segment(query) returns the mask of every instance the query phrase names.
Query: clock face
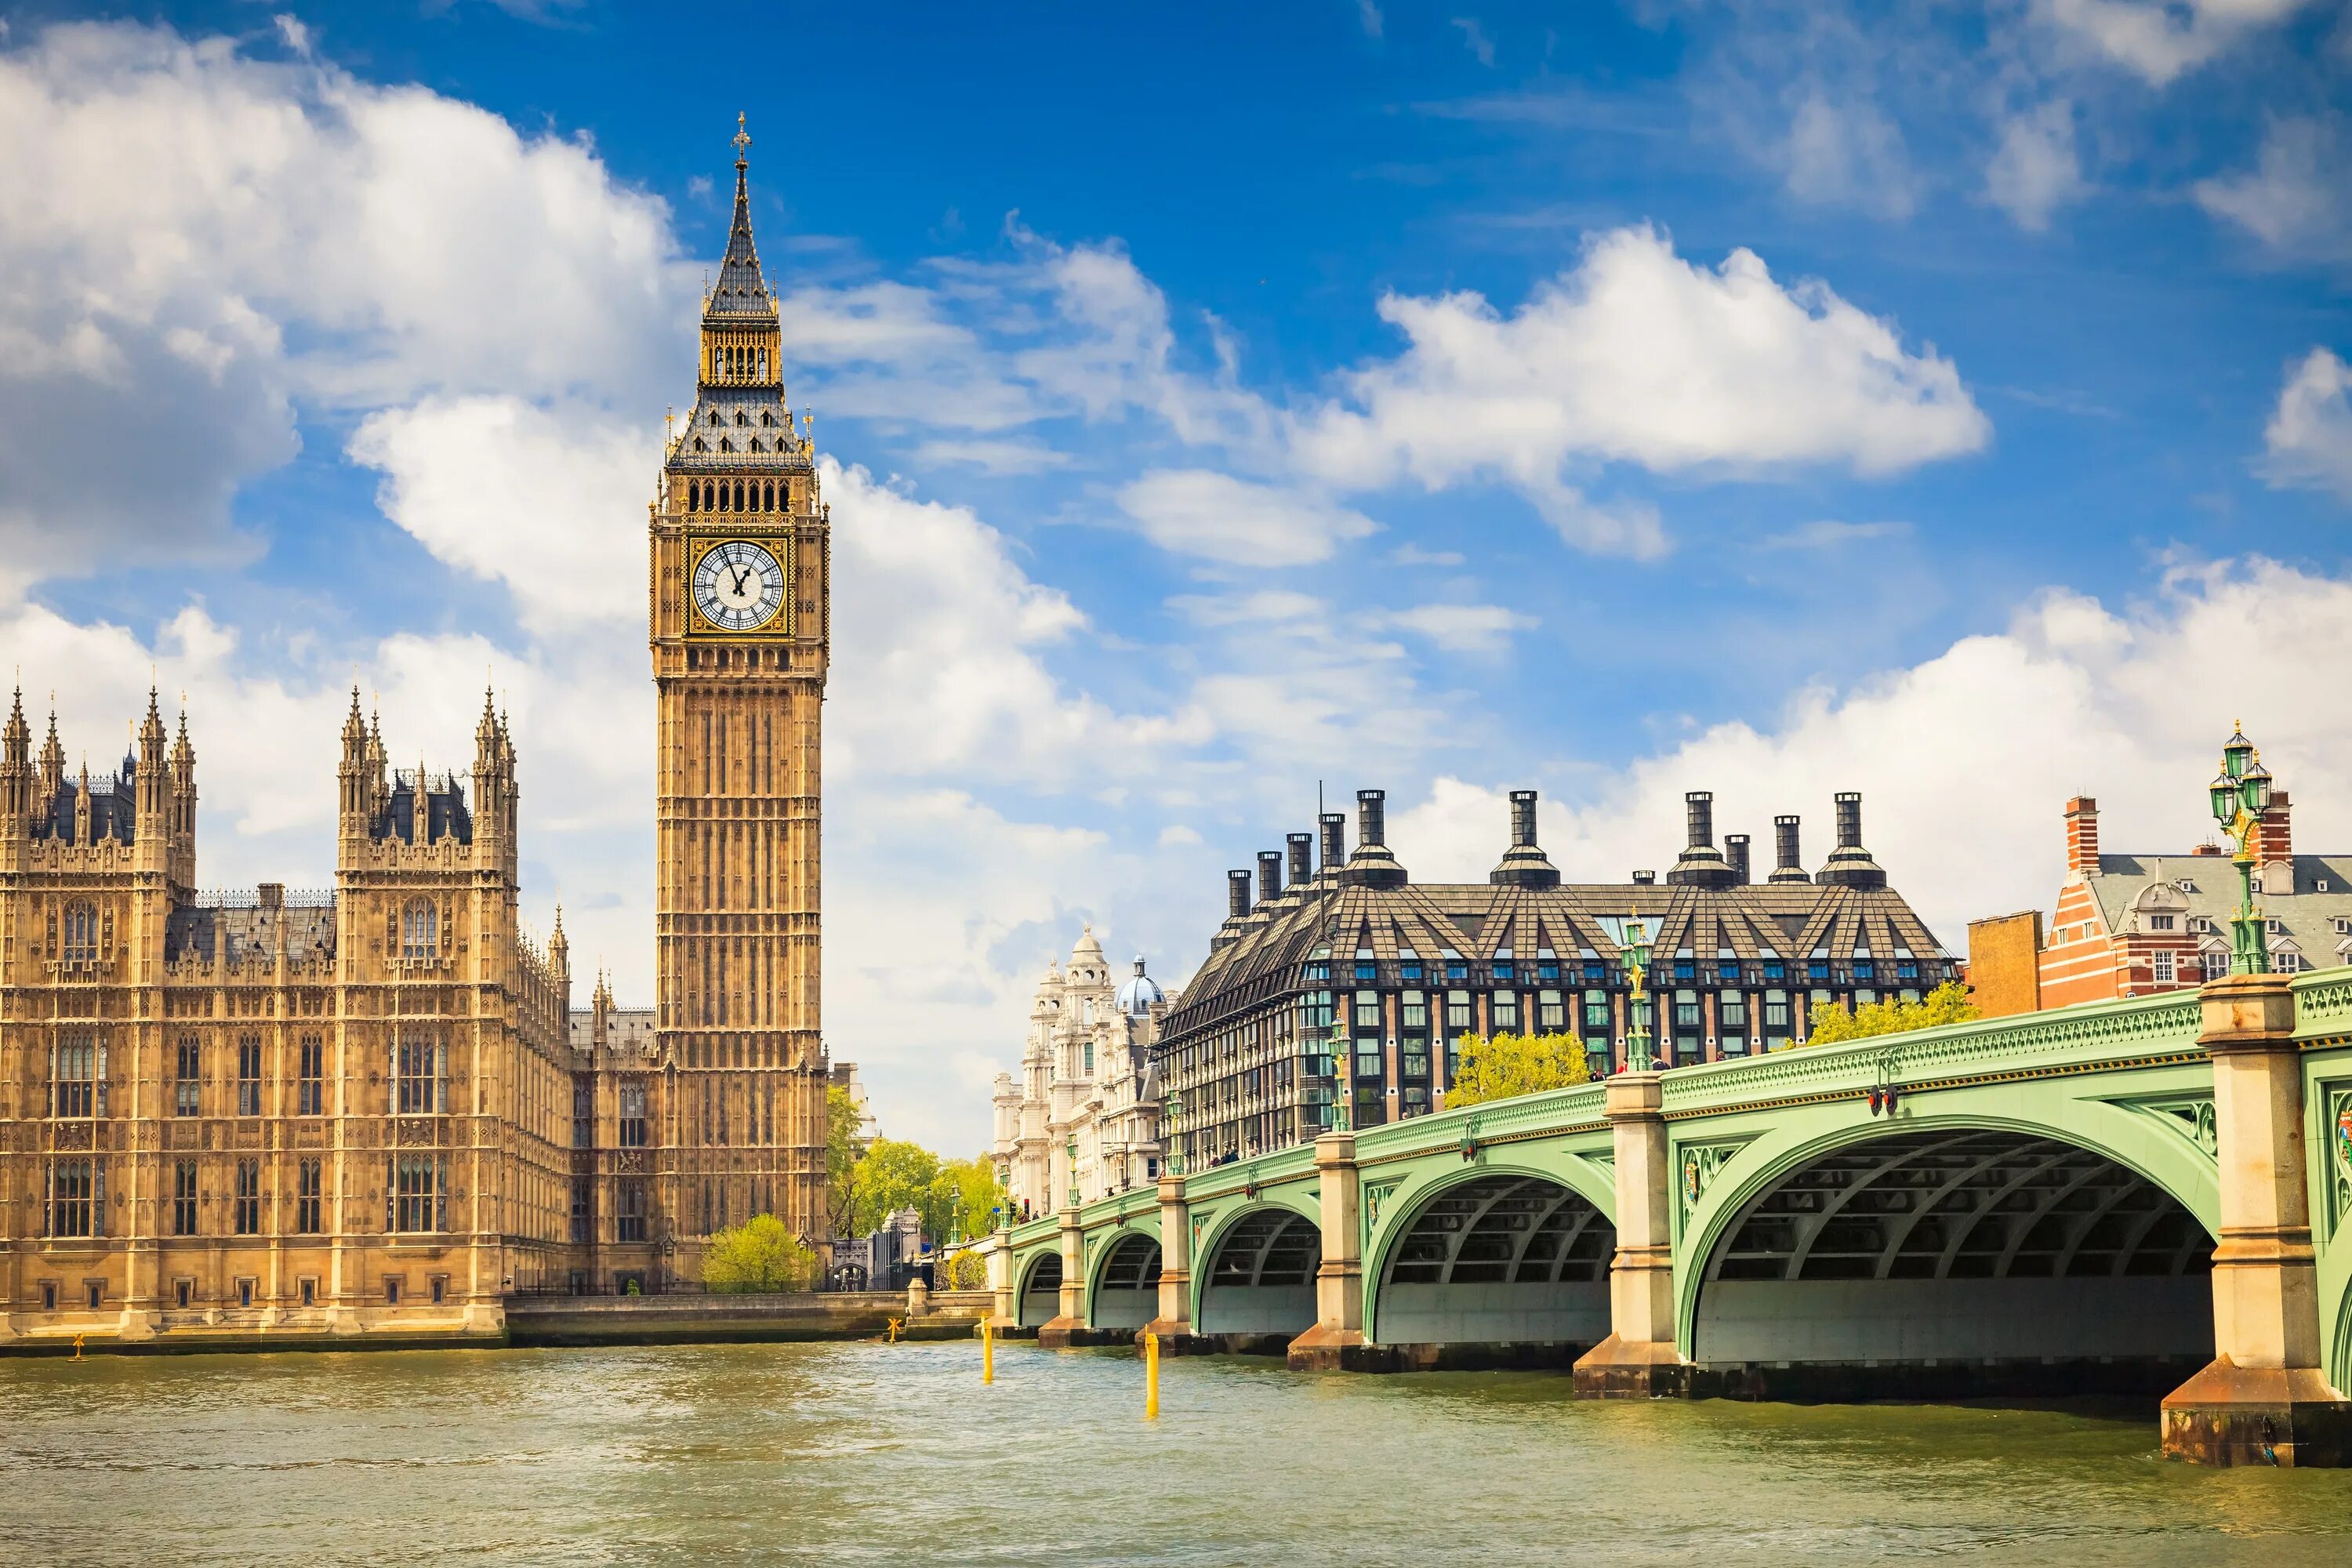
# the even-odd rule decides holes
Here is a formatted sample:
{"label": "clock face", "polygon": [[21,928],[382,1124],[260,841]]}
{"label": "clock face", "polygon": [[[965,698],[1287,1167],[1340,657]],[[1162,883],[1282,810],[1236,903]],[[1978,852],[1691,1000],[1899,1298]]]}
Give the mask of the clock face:
{"label": "clock face", "polygon": [[700,557],[693,580],[694,601],[699,612],[711,626],[724,632],[749,632],[769,625],[782,606],[786,588],[784,573],[774,555],[761,545],[744,541],[730,541],[715,545]]}

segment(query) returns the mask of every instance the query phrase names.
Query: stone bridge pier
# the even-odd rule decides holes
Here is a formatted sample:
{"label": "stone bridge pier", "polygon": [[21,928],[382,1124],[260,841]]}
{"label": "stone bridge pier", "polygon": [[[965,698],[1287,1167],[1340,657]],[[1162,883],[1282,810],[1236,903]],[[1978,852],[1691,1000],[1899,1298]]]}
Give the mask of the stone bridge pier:
{"label": "stone bridge pier", "polygon": [[2234,975],[2204,987],[2200,1042],[2213,1060],[2215,1126],[2218,1137],[2221,1228],[2211,1267],[2216,1358],[2162,1402],[2163,1448],[2168,1456],[2219,1466],[2244,1463],[2337,1468],[2352,1465],[2352,1408],[2325,1373],[2304,1131],[2304,1091],[2290,976]]}

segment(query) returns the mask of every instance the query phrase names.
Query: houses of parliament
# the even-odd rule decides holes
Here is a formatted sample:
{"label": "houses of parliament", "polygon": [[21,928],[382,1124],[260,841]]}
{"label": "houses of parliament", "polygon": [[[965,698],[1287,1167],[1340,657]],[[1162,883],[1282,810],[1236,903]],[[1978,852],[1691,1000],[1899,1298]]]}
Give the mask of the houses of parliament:
{"label": "houses of parliament", "polygon": [[170,732],[152,694],[134,746],[111,773],[68,771],[54,713],[37,749],[18,697],[0,744],[0,1342],[79,1334],[159,1343],[343,1335],[378,1343],[501,1333],[506,1296],[524,1290],[654,1291],[696,1281],[709,1237],[762,1212],[822,1247],[825,1068],[819,1014],[821,704],[827,667],[828,524],[810,444],[784,401],[778,311],[753,245],[740,123],[726,258],[703,305],[695,407],[670,433],[648,517],[649,647],[656,687],[656,996],[652,1008],[618,1009],[601,978],[580,1008],[561,916],[542,946],[518,920],[521,767],[505,720],[486,699],[469,769],[399,769],[353,691],[336,779],[335,877],[329,890],[199,891],[196,750],[184,712]]}

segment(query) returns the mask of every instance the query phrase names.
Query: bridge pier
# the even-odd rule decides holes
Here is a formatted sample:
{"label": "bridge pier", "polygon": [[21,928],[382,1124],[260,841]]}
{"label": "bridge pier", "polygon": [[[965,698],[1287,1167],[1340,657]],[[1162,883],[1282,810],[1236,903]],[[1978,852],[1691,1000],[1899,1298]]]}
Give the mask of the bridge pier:
{"label": "bridge pier", "polygon": [[1183,1176],[1164,1173],[1158,1181],[1160,1230],[1160,1268],[1155,1317],[1135,1335],[1139,1342],[1146,1336],[1158,1337],[1162,1355],[1212,1353],[1221,1347],[1194,1333],[1191,1312],[1191,1227]]}
{"label": "bridge pier", "polygon": [[992,1293],[991,1317],[999,1327],[1017,1324],[1017,1294],[1018,1287],[1011,1242],[1010,1224],[1000,1226],[993,1237],[993,1247],[986,1255],[987,1281]]}
{"label": "bridge pier", "polygon": [[1363,1334],[1363,1291],[1360,1223],[1361,1186],[1353,1132],[1334,1131],[1318,1136],[1314,1146],[1318,1185],[1321,1261],[1316,1276],[1318,1323],[1289,1342],[1286,1363],[1292,1370],[1385,1370],[1386,1360]]}
{"label": "bridge pier", "polygon": [[1612,1075],[1604,1085],[1604,1113],[1613,1127],[1617,1249],[1610,1266],[1610,1335],[1574,1363],[1573,1392],[1581,1397],[1626,1398],[1687,1396],[1692,1393],[1692,1366],[1679,1354],[1675,1335],[1669,1160],[1660,1074],[1652,1072]]}
{"label": "bridge pier", "polygon": [[2328,1383],[2323,1365],[2304,1128],[2303,1079],[2290,975],[2233,975],[2203,987],[2200,1042],[2212,1060],[2220,1183],[2220,1234],[2212,1266],[2215,1359],[2162,1402],[2162,1448],[2167,1457],[2210,1465],[2273,1464],[2284,1468],[2352,1467],[2352,1403]]}
{"label": "bridge pier", "polygon": [[1038,1343],[1045,1348],[1061,1349],[1089,1342],[1085,1312],[1087,1285],[1085,1244],[1077,1206],[1066,1206],[1060,1211],[1058,1238],[1061,1268],[1056,1316],[1039,1328]]}

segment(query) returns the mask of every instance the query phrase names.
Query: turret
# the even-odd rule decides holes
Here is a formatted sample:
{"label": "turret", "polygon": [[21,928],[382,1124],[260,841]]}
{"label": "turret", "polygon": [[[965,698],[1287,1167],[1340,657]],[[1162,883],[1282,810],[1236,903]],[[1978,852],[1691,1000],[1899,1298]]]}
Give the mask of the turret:
{"label": "turret", "polygon": [[171,865],[171,879],[183,889],[194,887],[197,793],[194,778],[195,754],[188,734],[184,705],[180,712],[171,755],[172,781],[172,837],[173,849]]}
{"label": "turret", "polygon": [[36,814],[46,816],[52,812],[65,782],[65,757],[58,736],[57,718],[53,698],[47,736],[39,758],[39,797],[36,805]]}
{"label": "turret", "polygon": [[0,834],[12,843],[26,837],[33,809],[33,780],[28,727],[23,715],[20,687],[12,699],[12,709],[4,731],[0,731]]}

